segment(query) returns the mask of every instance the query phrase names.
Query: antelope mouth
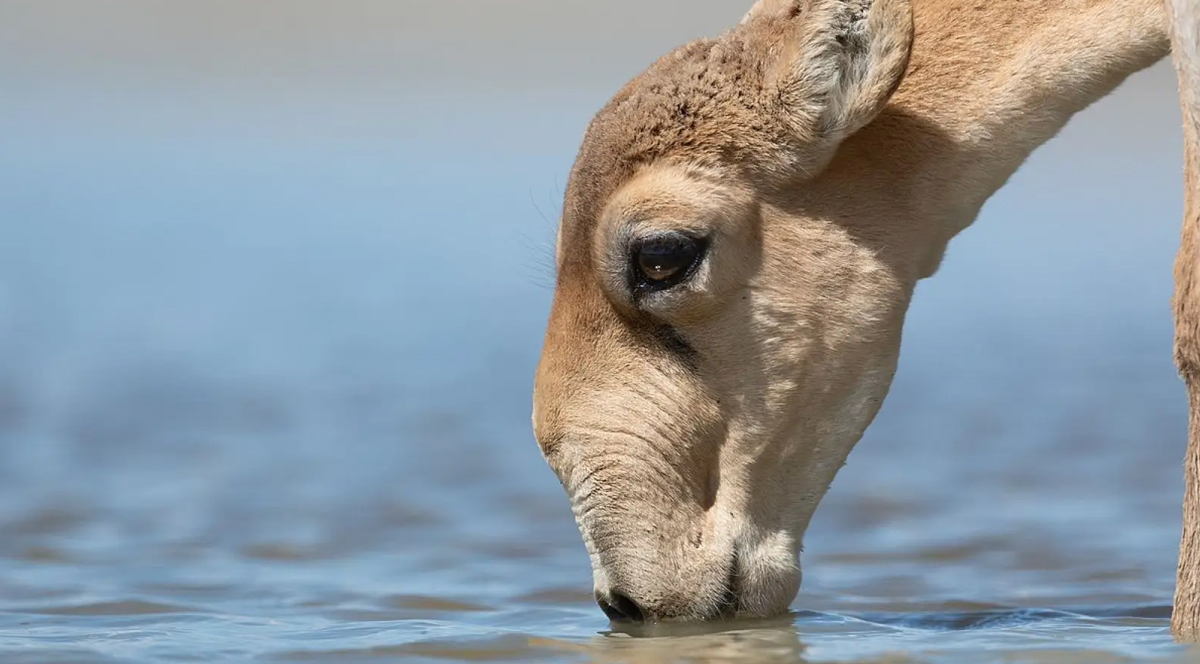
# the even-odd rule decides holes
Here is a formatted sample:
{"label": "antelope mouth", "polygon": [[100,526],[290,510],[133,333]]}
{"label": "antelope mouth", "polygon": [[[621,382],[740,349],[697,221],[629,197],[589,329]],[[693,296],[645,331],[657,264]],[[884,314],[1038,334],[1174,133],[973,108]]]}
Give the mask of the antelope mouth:
{"label": "antelope mouth", "polygon": [[[622,591],[614,589],[607,592],[595,591],[595,598],[597,603],[610,622],[624,624],[651,624],[660,622],[661,617],[648,612],[628,595]],[[738,553],[735,551],[730,560],[719,600],[715,606],[699,616],[701,622],[728,621],[738,617],[742,606],[742,587]]]}
{"label": "antelope mouth", "polygon": [[735,548],[728,569],[728,574],[726,579],[724,592],[717,612],[717,619],[732,619],[737,616],[740,605],[740,588],[739,557]]}

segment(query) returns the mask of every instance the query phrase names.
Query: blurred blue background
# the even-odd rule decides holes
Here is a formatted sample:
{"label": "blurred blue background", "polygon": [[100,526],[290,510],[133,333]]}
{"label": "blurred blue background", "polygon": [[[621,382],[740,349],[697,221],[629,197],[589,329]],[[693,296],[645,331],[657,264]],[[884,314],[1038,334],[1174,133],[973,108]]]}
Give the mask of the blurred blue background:
{"label": "blurred blue background", "polygon": [[[571,657],[608,625],[590,599],[590,570],[561,489],[540,457],[528,427],[531,384],[553,285],[553,239],[564,181],[587,120],[623,82],[668,48],[735,23],[748,4],[729,0],[586,3],[525,0],[511,3],[359,0],[172,3],[125,0],[0,2],[0,651],[6,661],[292,659]],[[1032,607],[1113,609],[1121,619],[1097,625],[1071,617],[1048,628],[1143,657],[1165,646],[1179,525],[1186,404],[1171,362],[1170,288],[1181,207],[1181,141],[1172,70],[1162,62],[1080,116],[1029,161],[952,246],[940,273],[917,289],[894,392],[822,506],[806,542],[804,590],[794,607],[824,616]],[[807,624],[802,613],[786,640],[788,656],[851,658],[946,643],[896,619]],[[1000,649],[1041,642],[1001,630],[978,638]]]}

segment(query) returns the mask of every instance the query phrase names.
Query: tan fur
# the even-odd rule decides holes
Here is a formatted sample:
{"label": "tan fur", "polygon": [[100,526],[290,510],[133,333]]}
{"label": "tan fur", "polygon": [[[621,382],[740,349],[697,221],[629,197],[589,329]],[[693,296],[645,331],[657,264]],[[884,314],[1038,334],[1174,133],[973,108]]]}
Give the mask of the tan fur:
{"label": "tan fur", "polygon": [[1197,262],[1200,258],[1200,7],[1195,0],[1166,0],[1171,22],[1172,55],[1178,76],[1184,128],[1185,156],[1185,210],[1180,250],[1175,265],[1176,288],[1174,298],[1176,331],[1175,344],[1176,360],[1189,394],[1190,418],[1188,450],[1186,454],[1184,516],[1172,626],[1177,638],[1190,641],[1200,639],[1200,286]]}
{"label": "tan fur", "polygon": [[[935,272],[947,242],[974,220],[980,208],[1035,148],[1053,136],[1071,116],[1168,52],[1167,22],[1162,0],[880,0],[760,0],[737,26],[716,39],[693,42],[664,57],[624,87],[590,124],[570,178],[558,240],[558,279],[534,394],[534,429],[546,457],[566,489],[592,560],[598,599],[629,598],[651,620],[705,619],[726,613],[769,616],[784,611],[800,587],[799,552],[811,514],[884,399],[895,371],[905,313],[917,281]],[[671,289],[634,298],[629,283],[630,240],[651,231],[680,230],[709,237],[709,251],[692,278]]]}

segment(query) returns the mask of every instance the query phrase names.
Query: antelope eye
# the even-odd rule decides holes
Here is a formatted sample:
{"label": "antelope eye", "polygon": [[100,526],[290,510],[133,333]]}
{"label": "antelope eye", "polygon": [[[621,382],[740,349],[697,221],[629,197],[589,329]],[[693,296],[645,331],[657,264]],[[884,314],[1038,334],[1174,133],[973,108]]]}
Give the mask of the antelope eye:
{"label": "antelope eye", "polygon": [[692,273],[702,257],[705,247],[704,241],[681,233],[671,232],[646,238],[636,243],[631,251],[635,276],[635,288],[646,290],[660,290],[676,285],[686,279]]}

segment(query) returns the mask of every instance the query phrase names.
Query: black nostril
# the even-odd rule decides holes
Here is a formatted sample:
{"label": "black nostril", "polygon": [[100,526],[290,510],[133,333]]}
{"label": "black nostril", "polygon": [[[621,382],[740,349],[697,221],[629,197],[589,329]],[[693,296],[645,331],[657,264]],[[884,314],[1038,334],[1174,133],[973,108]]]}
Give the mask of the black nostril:
{"label": "black nostril", "polygon": [[597,595],[597,600],[601,609],[611,621],[632,622],[644,622],[645,616],[640,607],[626,595],[618,591],[613,591],[608,598]]}
{"label": "black nostril", "polygon": [[613,602],[618,612],[622,614],[628,620],[636,622],[642,622],[646,618],[640,606],[626,595],[618,591],[613,591],[612,596]]}

